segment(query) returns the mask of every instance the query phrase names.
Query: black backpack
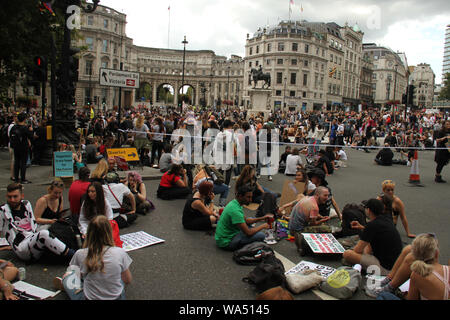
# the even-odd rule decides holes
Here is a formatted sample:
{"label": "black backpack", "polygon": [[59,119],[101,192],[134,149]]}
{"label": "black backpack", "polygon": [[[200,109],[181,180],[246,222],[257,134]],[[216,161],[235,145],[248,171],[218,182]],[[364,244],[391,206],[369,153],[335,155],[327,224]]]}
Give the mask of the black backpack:
{"label": "black backpack", "polygon": [[28,144],[26,144],[26,136],[23,131],[24,131],[24,126],[14,125],[11,129],[9,139],[11,148],[16,148],[22,146],[28,146]]}
{"label": "black backpack", "polygon": [[266,255],[263,259],[248,275],[248,276],[242,279],[243,281],[254,285],[259,294],[269,289],[280,286],[286,289],[286,281],[285,270],[284,266],[280,260],[273,255]]}
{"label": "black backpack", "polygon": [[270,213],[274,215],[275,217],[277,214],[278,208],[275,195],[271,193],[267,192],[266,191],[263,195],[262,200],[257,210],[256,217],[262,217],[267,214]]}
{"label": "black backpack", "polygon": [[243,265],[256,265],[262,261],[264,257],[270,255],[274,255],[273,249],[266,244],[262,242],[254,242],[249,244],[248,244],[241,248],[233,252],[233,260],[237,263]]}

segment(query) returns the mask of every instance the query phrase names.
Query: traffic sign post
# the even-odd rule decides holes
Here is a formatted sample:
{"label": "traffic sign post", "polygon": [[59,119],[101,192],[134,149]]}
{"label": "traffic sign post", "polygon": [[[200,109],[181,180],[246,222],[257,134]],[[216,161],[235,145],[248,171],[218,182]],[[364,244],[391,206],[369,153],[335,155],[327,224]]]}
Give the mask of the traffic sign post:
{"label": "traffic sign post", "polygon": [[136,72],[124,71],[104,68],[100,68],[99,77],[100,75],[99,83],[104,86],[117,87],[133,89],[138,89],[140,84],[140,74]]}

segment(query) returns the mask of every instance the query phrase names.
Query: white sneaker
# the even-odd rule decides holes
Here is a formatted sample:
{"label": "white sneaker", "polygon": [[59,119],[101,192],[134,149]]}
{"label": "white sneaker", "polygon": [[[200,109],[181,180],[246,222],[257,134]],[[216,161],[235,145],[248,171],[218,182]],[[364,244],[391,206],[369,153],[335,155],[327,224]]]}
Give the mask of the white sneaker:
{"label": "white sneaker", "polygon": [[272,181],[272,176],[269,176],[268,179],[270,181]]}

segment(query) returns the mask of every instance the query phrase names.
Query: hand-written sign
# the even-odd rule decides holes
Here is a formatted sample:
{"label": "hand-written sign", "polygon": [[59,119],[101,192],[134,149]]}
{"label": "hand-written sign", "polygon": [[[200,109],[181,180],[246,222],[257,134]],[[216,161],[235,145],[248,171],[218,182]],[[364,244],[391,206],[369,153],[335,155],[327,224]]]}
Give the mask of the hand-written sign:
{"label": "hand-written sign", "polygon": [[139,161],[139,156],[136,148],[110,148],[112,149],[107,149],[107,153],[108,157],[120,157],[126,160],[127,161]]}
{"label": "hand-written sign", "polygon": [[128,252],[156,244],[164,242],[165,240],[155,237],[143,231],[132,233],[131,233],[123,235],[120,236],[120,238],[123,242],[123,249]]}
{"label": "hand-written sign", "polygon": [[74,153],[65,151],[63,152],[54,152],[54,176],[57,177],[69,177],[73,176],[73,154]]}
{"label": "hand-written sign", "polygon": [[304,238],[314,253],[325,254],[336,254],[343,253],[345,250],[339,242],[335,238],[331,233],[324,234],[314,233],[303,233]]}

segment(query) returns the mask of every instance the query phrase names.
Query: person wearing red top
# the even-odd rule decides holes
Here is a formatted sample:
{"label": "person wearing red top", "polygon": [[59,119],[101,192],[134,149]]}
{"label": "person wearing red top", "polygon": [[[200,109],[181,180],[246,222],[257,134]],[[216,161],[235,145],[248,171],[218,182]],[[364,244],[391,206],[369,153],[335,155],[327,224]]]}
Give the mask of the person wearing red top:
{"label": "person wearing red top", "polygon": [[162,176],[157,192],[157,197],[161,199],[167,200],[178,199],[183,199],[187,197],[192,192],[188,187],[187,179],[186,175],[186,171],[181,165],[173,164],[169,171],[168,171]]}
{"label": "person wearing red top", "polygon": [[69,192],[69,200],[71,213],[76,217],[78,217],[80,213],[82,198],[86,193],[90,183],[89,179],[90,173],[90,169],[87,167],[81,167],[78,174],[79,176],[79,180],[74,181],[70,187]]}

